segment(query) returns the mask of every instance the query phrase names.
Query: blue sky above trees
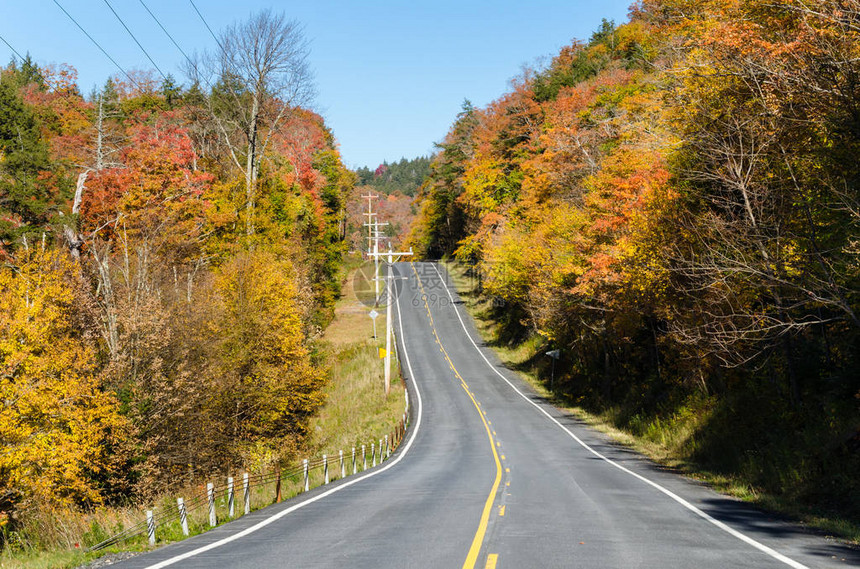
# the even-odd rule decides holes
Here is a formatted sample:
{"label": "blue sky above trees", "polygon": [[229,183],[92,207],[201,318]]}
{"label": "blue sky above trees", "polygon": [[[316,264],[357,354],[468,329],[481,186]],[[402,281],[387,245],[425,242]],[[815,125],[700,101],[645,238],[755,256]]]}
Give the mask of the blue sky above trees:
{"label": "blue sky above trees", "polygon": [[[587,39],[604,18],[625,21],[630,1],[498,1],[470,2],[445,0],[432,2],[318,0],[306,2],[199,0],[195,2],[215,32],[259,9],[272,8],[300,21],[311,44],[310,63],[315,73],[319,94],[314,108],[323,115],[339,141],[345,163],[350,167],[370,166],[431,153],[434,143],[441,140],[466,97],[479,107],[490,102],[525,65],[537,65],[539,56],[552,54],[575,38]],[[38,64],[69,63],[78,70],[81,90],[85,94],[119,71],[62,12],[52,0],[32,0],[28,2],[4,2],[0,35],[22,54],[29,52]],[[58,0],[125,70],[153,67],[102,0]],[[116,0],[110,2],[161,69],[182,81],[182,56],[138,1]],[[187,0],[143,0],[188,54],[218,47]],[[0,62],[8,62],[14,54],[0,41]]]}

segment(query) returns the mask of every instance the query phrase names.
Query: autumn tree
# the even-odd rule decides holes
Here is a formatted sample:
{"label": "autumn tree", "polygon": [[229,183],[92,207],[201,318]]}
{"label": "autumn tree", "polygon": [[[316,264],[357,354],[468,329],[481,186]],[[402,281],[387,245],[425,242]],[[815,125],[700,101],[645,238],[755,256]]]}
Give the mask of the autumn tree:
{"label": "autumn tree", "polygon": [[28,72],[13,69],[0,72],[0,165],[0,239],[4,252],[8,253],[18,236],[41,231],[59,210],[63,192],[68,189],[64,179],[53,172],[48,148],[42,139],[39,126],[33,112],[24,102],[19,92],[20,75]]}
{"label": "autumn tree", "polygon": [[859,94],[852,78],[859,73],[851,54],[857,51],[858,35],[844,15],[852,13],[851,3],[841,6],[785,1],[774,6],[714,5],[686,14],[684,31],[693,36],[671,74],[677,81],[676,99],[670,108],[682,142],[677,154],[678,175],[686,184],[687,208],[671,222],[683,228],[669,255],[676,275],[675,286],[689,301],[672,321],[678,340],[704,348],[732,367],[768,357],[784,363],[792,400],[798,405],[803,397],[802,374],[796,356],[798,340],[834,328],[857,331],[856,277],[850,236],[857,228],[851,207],[857,176],[855,164],[842,158],[857,147],[857,118],[851,109]]}
{"label": "autumn tree", "polygon": [[453,252],[459,240],[465,237],[463,224],[464,216],[461,205],[456,201],[463,191],[462,175],[474,153],[474,143],[471,135],[478,124],[478,110],[467,100],[462,104],[462,109],[444,141],[439,146],[439,152],[430,167],[430,173],[419,193],[422,211],[419,219],[408,242],[429,257],[439,257]]}
{"label": "autumn tree", "polygon": [[[236,23],[224,30],[219,39],[219,52],[210,55],[206,64],[207,70],[217,81],[208,100],[210,111],[233,163],[245,176],[245,227],[248,236],[255,232],[254,212],[261,161],[269,148],[273,136],[296,106],[310,102],[314,92],[312,77],[307,61],[308,48],[300,23],[267,10],[255,14],[246,22]],[[192,66],[189,72],[199,83],[202,70],[199,66]]]}
{"label": "autumn tree", "polygon": [[171,79],[161,82],[152,72],[131,70],[128,77],[114,77],[87,99],[79,93],[76,71],[68,64],[39,67],[29,58],[0,72],[0,256],[6,264],[0,271],[0,394],[7,412],[0,414],[0,527],[16,507],[24,514],[55,505],[89,507],[104,500],[138,499],[228,468],[258,468],[272,461],[291,459],[304,442],[308,420],[321,403],[325,373],[312,356],[312,340],[331,319],[347,232],[345,212],[356,177],[344,166],[333,135],[319,115],[298,106],[311,95],[306,46],[299,25],[267,12],[225,31],[212,65],[215,87],[206,78],[186,89]]}
{"label": "autumn tree", "polygon": [[26,508],[35,505],[97,503],[104,497],[99,482],[112,474],[110,448],[122,439],[125,426],[116,399],[100,387],[96,335],[81,299],[86,293],[86,284],[80,281],[80,274],[64,252],[30,247],[21,251],[14,262],[0,271],[0,398],[4,403],[4,411],[0,416],[0,440],[4,449],[0,456],[0,508]]}
{"label": "autumn tree", "polygon": [[277,453],[296,448],[306,434],[307,421],[323,400],[321,389],[324,377],[320,370],[312,365],[305,341],[294,271],[289,261],[279,260],[270,253],[257,251],[241,254],[220,269],[215,287],[221,300],[221,311],[217,323],[220,339],[219,348],[223,368],[215,380],[221,420],[214,422],[233,446],[245,453],[260,452],[263,448]]}

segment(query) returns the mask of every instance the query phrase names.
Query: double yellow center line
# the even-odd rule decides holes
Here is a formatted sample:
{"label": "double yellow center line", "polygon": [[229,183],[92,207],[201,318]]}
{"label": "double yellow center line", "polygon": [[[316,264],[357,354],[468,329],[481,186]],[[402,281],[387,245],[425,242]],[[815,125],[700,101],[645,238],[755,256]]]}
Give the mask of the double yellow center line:
{"label": "double yellow center line", "polygon": [[[429,320],[432,332],[441,352],[455,375],[461,381],[461,386],[473,403],[485,428],[493,455],[496,468],[496,476],[484,507],[477,531],[475,535],[466,559],[463,565],[463,569],[473,569],[476,565],[483,541],[485,537],[494,500],[502,478],[502,468],[497,448],[497,444],[493,437],[493,433],[484,414],[469,387],[452,362],[437,333],[425,290],[420,277],[413,263],[410,263],[420,289]],[[493,555],[492,560],[493,567],[497,556]]]}

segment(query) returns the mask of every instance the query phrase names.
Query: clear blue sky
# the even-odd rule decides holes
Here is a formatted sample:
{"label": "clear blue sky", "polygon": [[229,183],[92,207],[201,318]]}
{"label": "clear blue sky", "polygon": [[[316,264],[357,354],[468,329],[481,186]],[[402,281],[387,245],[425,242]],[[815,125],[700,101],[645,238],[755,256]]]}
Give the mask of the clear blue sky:
{"label": "clear blue sky", "polygon": [[[314,106],[334,132],[347,166],[370,166],[431,153],[435,142],[441,141],[465,98],[482,107],[507,90],[509,80],[519,74],[523,65],[533,65],[540,56],[550,56],[573,39],[587,39],[603,18],[626,22],[629,0],[589,1],[585,0],[411,1],[367,1],[307,0],[288,2],[245,0],[194,0],[215,32],[261,8],[274,8],[301,22],[311,43],[311,61],[319,93]],[[51,0],[0,0],[0,35],[21,53],[29,52],[38,63],[69,63],[78,70],[81,90],[86,94],[118,71]],[[102,0],[58,0],[126,70],[153,68]],[[137,0],[109,0],[161,69],[184,81],[180,69],[182,57]],[[187,0],[143,0],[187,53],[215,48],[215,43]],[[0,63],[11,60],[12,51],[0,41]]]}

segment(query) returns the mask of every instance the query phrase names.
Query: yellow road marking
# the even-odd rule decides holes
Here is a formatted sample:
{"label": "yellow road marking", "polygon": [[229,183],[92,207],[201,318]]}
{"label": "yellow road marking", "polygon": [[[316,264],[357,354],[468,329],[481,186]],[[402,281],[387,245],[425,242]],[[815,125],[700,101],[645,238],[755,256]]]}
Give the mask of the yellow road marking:
{"label": "yellow road marking", "polygon": [[506,507],[505,505],[501,505],[499,508],[499,516],[504,516],[505,514]]}
{"label": "yellow road marking", "polygon": [[[500,484],[502,475],[501,470],[501,464],[489,422],[474,396],[470,391],[467,384],[454,365],[443,345],[437,333],[427,301],[427,296],[420,278],[415,268],[414,263],[410,263],[418,282],[429,318],[432,331],[446,360],[454,373],[460,381],[464,390],[472,401],[485,428],[493,454],[496,470],[496,475],[492,487],[485,504],[476,534],[474,538],[466,559],[463,565],[463,569],[474,569],[487,529],[494,498]],[[489,564],[492,558],[493,568],[498,555],[492,555],[488,557],[487,563]]]}
{"label": "yellow road marking", "polygon": [[504,460],[505,460],[506,456],[505,458],[505,455],[501,455],[501,459]]}
{"label": "yellow road marking", "polygon": [[487,563],[486,561],[485,569],[495,569],[497,564],[498,556],[498,554],[490,554],[487,558]]}
{"label": "yellow road marking", "polygon": [[506,484],[507,487],[511,486],[510,485],[510,481],[507,481]]}
{"label": "yellow road marking", "polygon": [[505,468],[505,472],[509,473],[510,472],[510,468]]}

